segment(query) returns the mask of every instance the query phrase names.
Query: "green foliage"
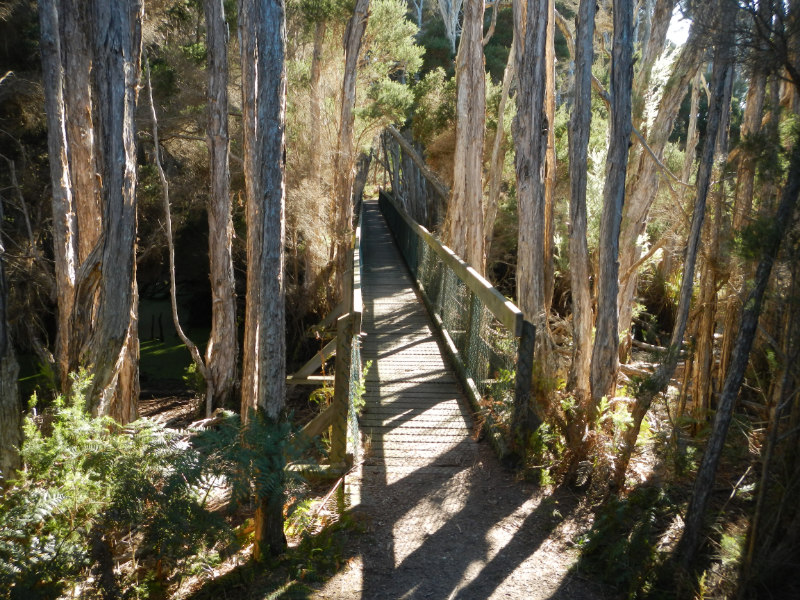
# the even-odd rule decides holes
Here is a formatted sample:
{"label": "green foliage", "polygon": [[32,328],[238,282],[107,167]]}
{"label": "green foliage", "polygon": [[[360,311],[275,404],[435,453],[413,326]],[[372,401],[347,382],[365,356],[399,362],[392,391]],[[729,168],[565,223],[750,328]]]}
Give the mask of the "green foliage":
{"label": "green foliage", "polygon": [[210,549],[227,541],[227,527],[220,516],[210,511],[204,502],[214,482],[208,478],[207,460],[185,440],[185,435],[144,419],[123,427],[106,417],[92,418],[85,410],[85,393],[92,380],[83,372],[73,378],[71,396],[56,398],[52,412],[39,417],[29,416],[25,423],[25,441],[20,452],[26,466],[0,503],[0,598],[54,598],[75,582],[85,578],[86,571],[95,561],[93,550],[101,538],[108,544],[129,534],[135,555],[153,555],[161,564],[178,565],[202,549]]}
{"label": "green foliage", "polygon": [[[113,553],[115,547],[132,550],[135,560],[158,564],[158,571],[136,577],[152,580],[147,589],[167,585],[166,573],[195,571],[216,562],[233,547],[233,535],[222,515],[209,509],[208,500],[212,493],[230,485],[233,503],[280,495],[298,476],[284,470],[291,428],[288,423],[275,424],[256,412],[244,428],[236,414],[224,413],[219,427],[189,434],[143,419],[122,427],[108,417],[91,417],[85,410],[85,393],[92,380],[83,372],[73,378],[71,395],[55,399],[52,411],[38,417],[34,410],[25,423],[25,440],[21,452],[25,467],[0,501],[0,598],[55,598],[79,581],[86,581],[89,569],[96,565],[99,540]],[[130,581],[126,589],[143,591]],[[124,548],[118,542],[125,538]]]}
{"label": "green foliage", "polygon": [[611,498],[598,515],[591,530],[583,541],[580,568],[589,570],[607,584],[614,586],[623,598],[659,597],[655,585],[659,576],[659,569],[666,557],[659,551],[659,542],[679,511],[678,507],[663,488],[644,487],[634,490],[626,499]]}
{"label": "green foliage", "polygon": [[373,362],[370,359],[363,364],[359,380],[355,389],[353,400],[353,406],[357,415],[361,415],[366,403],[364,396],[366,392],[366,378],[370,368],[372,367]]}
{"label": "green foliage", "polygon": [[455,122],[456,91],[455,78],[448,79],[443,68],[436,68],[424,76],[413,88],[416,108],[412,120],[413,131],[415,139],[427,146],[441,133],[446,129],[451,128]]}

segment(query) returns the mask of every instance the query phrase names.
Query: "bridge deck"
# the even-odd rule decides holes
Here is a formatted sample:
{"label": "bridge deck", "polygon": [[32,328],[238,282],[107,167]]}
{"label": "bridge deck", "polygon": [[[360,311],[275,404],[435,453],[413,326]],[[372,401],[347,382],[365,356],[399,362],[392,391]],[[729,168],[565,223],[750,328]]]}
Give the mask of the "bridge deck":
{"label": "bridge deck", "polygon": [[366,202],[363,221],[362,286],[364,305],[362,360],[374,361],[366,377],[366,406],[361,422],[366,441],[365,477],[369,471],[387,473],[386,482],[413,471],[459,470],[472,464],[477,453],[476,444],[469,439],[472,426],[466,400],[454,373],[443,357],[429,317],[413,286],[411,277],[375,202]]}

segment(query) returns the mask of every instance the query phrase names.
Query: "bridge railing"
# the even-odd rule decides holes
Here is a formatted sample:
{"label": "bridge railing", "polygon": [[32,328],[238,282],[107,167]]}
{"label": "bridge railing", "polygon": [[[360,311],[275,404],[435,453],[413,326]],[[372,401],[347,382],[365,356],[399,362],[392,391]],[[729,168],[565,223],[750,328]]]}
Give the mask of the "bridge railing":
{"label": "bridge railing", "polygon": [[287,380],[291,383],[312,383],[330,378],[309,376],[308,372],[315,370],[331,355],[335,353],[333,400],[329,406],[302,429],[301,436],[310,440],[330,428],[331,435],[330,440],[329,464],[316,467],[302,465],[299,470],[320,475],[341,475],[359,460],[360,446],[358,423],[358,404],[362,389],[361,333],[363,314],[361,253],[362,241],[361,228],[363,208],[359,212],[359,217],[348,259],[349,269],[345,274],[345,289],[343,307],[344,314],[336,318],[336,339],[326,347],[300,371]]}
{"label": "bridge railing", "polygon": [[532,325],[523,319],[523,313],[484,278],[427,230],[412,219],[388,193],[380,192],[379,206],[411,273],[415,279],[427,308],[444,338],[448,351],[467,394],[480,415],[497,451],[502,455],[508,453],[508,442],[515,406],[525,406],[529,400],[535,330]]}

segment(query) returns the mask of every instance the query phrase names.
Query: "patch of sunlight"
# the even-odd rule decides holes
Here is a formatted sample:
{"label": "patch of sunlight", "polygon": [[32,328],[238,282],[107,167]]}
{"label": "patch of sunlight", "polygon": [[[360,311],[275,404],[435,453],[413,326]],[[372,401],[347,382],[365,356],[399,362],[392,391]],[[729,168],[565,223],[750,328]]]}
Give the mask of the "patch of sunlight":
{"label": "patch of sunlight", "polygon": [[540,502],[540,498],[530,498],[515,510],[488,530],[485,535],[485,539],[488,544],[487,560],[491,560],[496,555],[511,541],[518,530],[522,522],[535,510],[539,507]]}

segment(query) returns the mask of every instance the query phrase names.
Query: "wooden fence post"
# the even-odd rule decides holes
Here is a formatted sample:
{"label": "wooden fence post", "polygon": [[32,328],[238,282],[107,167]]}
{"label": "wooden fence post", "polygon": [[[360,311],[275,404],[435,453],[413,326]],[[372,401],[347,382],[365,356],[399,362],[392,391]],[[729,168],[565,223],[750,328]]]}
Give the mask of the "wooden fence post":
{"label": "wooden fence post", "polygon": [[351,359],[353,328],[353,318],[351,313],[337,319],[337,347],[335,363],[335,375],[333,404],[335,413],[331,427],[331,445],[330,458],[331,464],[343,463],[346,458],[347,434],[347,420],[351,367]]}
{"label": "wooden fence post", "polygon": [[522,330],[519,342],[515,386],[514,410],[512,420],[512,446],[516,449],[526,444],[525,438],[540,425],[540,420],[531,403],[531,389],[534,347],[536,331],[534,325],[525,319],[522,324]]}

